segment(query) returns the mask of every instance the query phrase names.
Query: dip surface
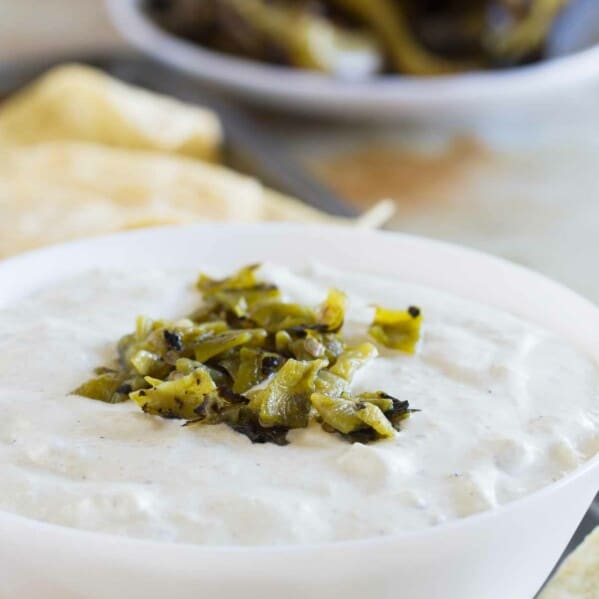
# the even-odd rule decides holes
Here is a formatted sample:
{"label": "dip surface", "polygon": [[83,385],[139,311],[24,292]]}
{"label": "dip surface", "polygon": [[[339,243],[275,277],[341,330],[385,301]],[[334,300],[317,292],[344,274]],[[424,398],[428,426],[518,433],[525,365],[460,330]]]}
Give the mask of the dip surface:
{"label": "dip surface", "polygon": [[318,265],[296,273],[270,264],[262,268],[262,277],[279,285],[288,300],[317,305],[333,285],[350,296],[344,332],[348,342],[365,340],[375,303],[399,310],[416,303],[425,313],[421,340],[415,356],[379,347],[380,356],[357,373],[352,386],[357,392],[382,389],[422,410],[405,421],[395,438],[367,445],[351,444],[317,426],[289,432],[290,446],[256,445],[224,425],[181,428],[180,422],[143,414],[133,402],[111,405],[69,394],[100,364],[111,363],[117,339],[134,328],[135,316],[178,318],[193,310],[199,299],[192,286],[200,266],[193,270],[166,272],[94,271],[62,283],[0,312],[0,509],[67,526],[161,540],[226,545],[306,543],[371,537],[432,526],[506,503],[559,479],[599,451],[599,374],[595,364],[556,336],[511,315],[431,289],[364,275],[342,273]]}

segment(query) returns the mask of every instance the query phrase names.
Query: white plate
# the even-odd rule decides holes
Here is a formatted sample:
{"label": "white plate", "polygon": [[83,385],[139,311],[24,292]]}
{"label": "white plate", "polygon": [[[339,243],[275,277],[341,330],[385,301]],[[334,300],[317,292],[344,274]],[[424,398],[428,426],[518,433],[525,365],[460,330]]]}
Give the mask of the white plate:
{"label": "white plate", "polygon": [[[418,532],[361,541],[293,547],[216,548],[129,539],[49,525],[0,512],[0,596],[61,599],[65,597],[151,599],[175,596],[179,599],[203,597],[225,599],[279,597],[290,599],[371,598],[442,599],[531,599],[565,547],[599,487],[599,455],[569,475],[542,490],[494,510]],[[209,225],[148,229],[52,247],[0,262],[0,307],[70,275],[93,268],[123,265],[143,268],[149,263],[158,268],[176,264],[200,268],[203,263],[231,268],[250,261],[274,260],[294,267],[315,259],[339,268],[378,273],[436,287],[511,311],[555,331],[599,360],[599,310],[589,302],[546,278],[496,258],[454,246],[408,236],[346,228],[287,225]]]}
{"label": "white plate", "polygon": [[551,94],[571,89],[573,85],[599,78],[599,46],[569,56],[528,66],[492,72],[475,72],[450,76],[428,77],[384,76],[361,82],[343,81],[319,74],[259,63],[208,50],[164,32],[140,10],[141,0],[106,0],[113,21],[125,38],[145,53],[204,81],[215,84],[242,97],[261,103],[295,111],[339,117],[358,117],[370,119],[391,119],[400,116],[466,114],[515,104],[542,102]]}

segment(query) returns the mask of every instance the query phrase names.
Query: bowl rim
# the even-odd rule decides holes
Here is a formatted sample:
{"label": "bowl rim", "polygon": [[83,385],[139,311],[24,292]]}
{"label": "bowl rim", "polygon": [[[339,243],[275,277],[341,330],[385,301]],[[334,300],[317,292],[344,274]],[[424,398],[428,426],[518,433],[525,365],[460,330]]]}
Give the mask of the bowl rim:
{"label": "bowl rim", "polygon": [[141,7],[142,0],[106,0],[108,11],[114,24],[124,37],[139,49],[157,59],[210,82],[255,96],[293,103],[305,103],[314,108],[320,103],[338,102],[340,98],[349,106],[370,105],[388,109],[405,109],[421,103],[419,111],[441,106],[448,108],[454,104],[469,104],[483,100],[491,103],[512,98],[521,99],[526,96],[537,95],[560,86],[565,87],[592,77],[599,77],[599,44],[566,56],[502,70],[490,71],[478,71],[432,77],[393,75],[381,76],[361,81],[340,80],[323,74],[262,63],[213,51],[164,31],[146,15]]}
{"label": "bowl rim", "polygon": [[[212,231],[250,235],[278,234],[283,236],[305,234],[309,231],[323,235],[345,236],[354,241],[357,233],[365,238],[377,236],[405,243],[422,249],[427,247],[435,252],[449,252],[454,257],[459,256],[472,261],[483,261],[491,267],[510,270],[513,274],[544,285],[556,293],[567,296],[585,309],[594,313],[599,325],[599,307],[563,285],[535,271],[481,251],[438,240],[390,231],[355,229],[346,225],[329,224],[323,225],[305,225],[293,223],[232,224],[228,223],[195,223],[197,224],[161,226],[121,232],[50,245],[19,254],[0,261],[0,282],[9,272],[18,273],[27,263],[50,260],[54,262],[69,255],[89,256],[89,252],[98,252],[107,244],[127,244],[134,240],[141,242],[150,240],[156,236],[208,234]],[[158,540],[83,529],[43,521],[0,509],[0,531],[4,523],[11,523],[40,529],[50,533],[68,535],[81,540],[125,543],[140,547],[168,548],[183,548],[190,551],[228,553],[295,553],[310,552],[316,549],[339,550],[362,549],[418,539],[425,540],[448,531],[478,526],[556,492],[595,471],[599,481],[599,452],[561,478],[521,497],[480,512],[421,529],[358,539],[296,544],[248,545],[217,545]],[[7,302],[0,297],[0,310]]]}

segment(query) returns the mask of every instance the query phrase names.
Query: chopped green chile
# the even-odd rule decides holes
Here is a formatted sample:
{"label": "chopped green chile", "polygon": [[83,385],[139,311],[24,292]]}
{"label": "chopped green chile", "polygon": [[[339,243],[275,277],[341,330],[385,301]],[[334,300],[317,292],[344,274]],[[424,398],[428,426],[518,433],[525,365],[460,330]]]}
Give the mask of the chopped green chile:
{"label": "chopped green chile", "polygon": [[347,434],[363,426],[363,422],[357,415],[356,403],[346,399],[334,397],[315,392],[311,397],[312,406],[316,409],[323,422],[342,434]]}
{"label": "chopped green chile", "polygon": [[236,347],[250,344],[259,345],[263,343],[266,337],[266,331],[259,329],[251,330],[232,330],[224,332],[214,336],[210,336],[200,341],[198,341],[194,348],[195,359],[200,362],[206,362],[212,358]]}
{"label": "chopped green chile", "polygon": [[258,264],[252,264],[242,268],[229,277],[221,280],[214,279],[204,274],[200,275],[196,283],[197,289],[203,293],[204,297],[208,297],[218,292],[225,290],[240,290],[253,287],[259,283],[256,277],[256,271],[260,265]]}
{"label": "chopped green chile", "polygon": [[359,400],[368,402],[373,404],[380,408],[396,430],[399,430],[402,421],[409,417],[410,414],[419,410],[410,409],[408,401],[395,398],[384,392],[379,391],[374,393],[370,392],[358,395]]}
{"label": "chopped green chile", "polygon": [[[209,425],[224,424],[256,443],[288,444],[288,430],[307,427],[312,418],[318,418],[326,431],[339,433],[350,441],[368,442],[394,435],[400,424],[412,412],[407,401],[401,401],[381,391],[351,396],[351,384],[356,372],[377,356],[377,348],[369,341],[348,347],[342,336],[347,300],[343,292],[332,288],[318,308],[283,301],[279,287],[257,279],[258,265],[250,265],[221,280],[201,275],[196,285],[202,296],[202,303],[190,316],[176,320],[155,320],[141,316],[137,318],[134,331],[122,337],[116,346],[117,362],[115,366],[95,369],[95,376],[77,388],[75,394],[110,403],[132,400],[146,413],[164,418],[185,420],[185,425]],[[385,346],[412,352],[419,337],[421,313],[415,308],[400,312],[378,308],[369,334]]]}
{"label": "chopped green chile", "polygon": [[254,443],[271,443],[279,445],[288,445],[287,436],[288,428],[279,426],[265,428],[258,422],[257,416],[247,408],[249,400],[245,395],[237,394],[226,388],[220,388],[205,395],[203,402],[195,410],[197,417],[186,422],[184,426],[189,426],[197,424],[225,424],[237,432],[246,436]]}
{"label": "chopped green chile", "polygon": [[231,425],[238,424],[244,419],[242,411],[247,410],[248,398],[244,396],[230,391],[229,389],[221,387],[205,394],[201,403],[194,408],[195,417],[186,424],[200,423],[207,424],[219,424],[223,423]]}
{"label": "chopped green chile", "polygon": [[145,413],[161,416],[167,418],[174,418],[190,420],[196,417],[195,409],[203,402],[205,395],[215,390],[216,387],[208,372],[203,368],[183,376],[165,381],[146,377],[146,381],[152,386],[148,389],[144,389],[131,393],[130,396],[141,408]]}
{"label": "chopped green chile", "polygon": [[[143,376],[151,375],[159,378],[164,362],[160,355],[158,355],[146,350],[138,350],[129,360],[137,372],[137,373]],[[165,374],[168,375],[168,370]]]}
{"label": "chopped green chile", "polygon": [[276,333],[275,338],[275,349],[277,352],[299,360],[326,359],[330,362],[334,362],[342,353],[345,349],[345,344],[340,334],[336,333],[324,333],[318,330],[319,325],[314,325],[311,327],[293,327]]}
{"label": "chopped green chile", "polygon": [[320,340],[325,348],[325,356],[331,363],[335,362],[340,355],[345,351],[346,345],[342,337],[341,333],[326,333],[321,335]]}
{"label": "chopped green chile", "polygon": [[202,363],[188,358],[179,358],[175,364],[175,369],[176,371],[185,375],[190,374],[199,368],[204,367]]}
{"label": "chopped green chile", "polygon": [[184,347],[183,353],[188,353],[193,354],[192,348],[194,348],[198,342],[216,335],[228,332],[230,329],[228,324],[222,320],[215,320],[213,321],[196,324],[181,331],[182,335],[182,340]]}
{"label": "chopped green chile", "polygon": [[327,332],[338,332],[344,324],[347,299],[346,295],[342,292],[336,289],[331,289],[326,299],[320,307],[318,314],[318,323],[324,326]]}
{"label": "chopped green chile", "polygon": [[187,358],[179,358],[175,363],[175,372],[171,372],[169,376],[171,380],[178,378],[182,375],[187,375],[199,369],[202,369],[207,372],[218,387],[227,386],[231,385],[231,378],[225,370],[219,367],[209,366]]}
{"label": "chopped green chile", "polygon": [[289,349],[292,342],[292,338],[289,332],[285,330],[282,330],[275,333],[275,349],[278,353],[283,355],[289,353]]}
{"label": "chopped green chile", "polygon": [[339,376],[347,381],[351,381],[356,371],[373,359],[378,355],[378,351],[374,345],[368,342],[366,342],[357,346],[346,349],[337,359],[334,365],[329,369],[332,374]]}
{"label": "chopped green chile", "polygon": [[362,422],[375,431],[379,435],[384,438],[395,436],[395,430],[391,422],[386,417],[382,410],[374,404],[365,401],[363,402],[358,402],[357,413]]}
{"label": "chopped green chile", "polygon": [[383,392],[368,392],[357,395],[357,399],[359,400],[371,403],[381,409],[385,413],[386,413],[394,409],[394,402],[398,401],[393,398],[389,395]]}
{"label": "chopped green chile", "polygon": [[[379,394],[372,394],[371,398],[367,397],[368,393],[355,398],[346,393],[341,397],[335,397],[315,392],[311,397],[311,402],[324,424],[332,430],[347,436],[351,440],[364,440],[369,434],[376,438],[386,438],[393,437],[397,429],[388,414],[393,412],[394,405],[392,399],[387,396],[383,397]],[[359,431],[368,433],[353,439],[348,436]],[[389,402],[382,405],[379,400],[388,398]]]}
{"label": "chopped green chile", "polygon": [[308,327],[316,324],[316,315],[314,310],[308,307],[297,304],[280,302],[270,302],[254,306],[249,313],[249,318],[259,326],[271,333],[275,333],[282,330],[291,329],[295,327]]}
{"label": "chopped green chile", "polygon": [[128,393],[117,392],[125,383],[125,379],[122,373],[116,372],[105,372],[87,381],[77,388],[74,393],[81,396],[109,403],[119,403],[128,399]]}
{"label": "chopped green chile", "polygon": [[281,296],[281,292],[276,286],[267,284],[256,284],[254,286],[242,289],[224,289],[215,293],[212,297],[215,301],[227,306],[233,307],[238,306],[244,306],[243,312],[246,313],[249,307],[254,306],[261,303],[279,300]]}
{"label": "chopped green chile", "polygon": [[326,349],[322,342],[319,335],[308,329],[305,334],[294,340],[289,343],[288,350],[296,360],[311,360],[325,357]]}
{"label": "chopped green chile", "polygon": [[315,384],[316,391],[334,396],[340,396],[348,391],[350,385],[348,381],[341,377],[332,373],[329,369],[324,369],[320,372]]}
{"label": "chopped green chile", "polygon": [[301,361],[289,359],[264,388],[250,392],[250,408],[259,414],[260,425],[267,427],[276,426],[284,426],[290,428],[303,428],[308,425],[310,412],[310,397],[314,390],[316,378],[320,370],[328,365],[325,360]]}
{"label": "chopped green chile", "polygon": [[412,306],[405,310],[392,310],[380,307],[376,307],[375,316],[372,324],[369,330],[369,334],[377,341],[383,345],[389,348],[403,351],[407,353],[414,353],[416,345],[420,337],[420,331],[422,320],[422,314],[419,308]]}
{"label": "chopped green chile", "polygon": [[239,353],[239,363],[236,371],[233,377],[234,381],[232,389],[234,393],[244,393],[259,384],[275,372],[283,362],[282,358],[276,354],[257,349],[243,347]]}
{"label": "chopped green chile", "polygon": [[347,391],[353,377],[358,370],[378,355],[376,348],[368,341],[357,346],[349,348],[339,355],[335,363],[327,369],[320,372],[319,377],[316,383],[316,389],[321,392],[339,396]]}
{"label": "chopped green chile", "polygon": [[261,372],[261,352],[256,349],[244,347],[239,351],[239,363],[233,378],[234,381],[232,389],[234,393],[242,393],[250,389],[260,383],[265,377]]}

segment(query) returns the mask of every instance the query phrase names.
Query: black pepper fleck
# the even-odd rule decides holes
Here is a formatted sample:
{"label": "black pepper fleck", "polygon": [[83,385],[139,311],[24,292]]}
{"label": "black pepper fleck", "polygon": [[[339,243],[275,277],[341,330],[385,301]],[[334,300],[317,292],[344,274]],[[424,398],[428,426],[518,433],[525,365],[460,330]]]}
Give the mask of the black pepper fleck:
{"label": "black pepper fleck", "polygon": [[408,308],[408,312],[413,318],[417,318],[420,316],[421,312],[420,308],[419,308],[415,306],[411,306]]}

